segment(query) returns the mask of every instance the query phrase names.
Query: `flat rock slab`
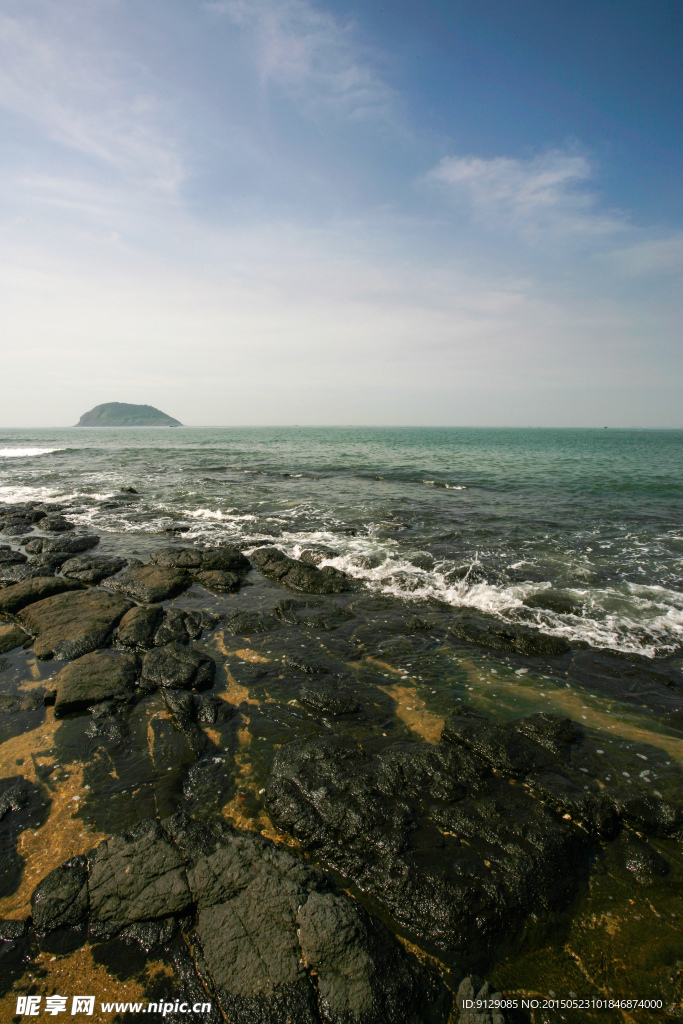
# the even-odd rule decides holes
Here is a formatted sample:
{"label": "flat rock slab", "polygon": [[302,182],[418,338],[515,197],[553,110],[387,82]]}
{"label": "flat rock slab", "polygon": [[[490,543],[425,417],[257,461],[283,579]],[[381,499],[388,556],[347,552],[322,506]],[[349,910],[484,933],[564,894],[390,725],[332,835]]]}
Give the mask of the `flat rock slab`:
{"label": "flat rock slab", "polygon": [[182,547],[168,547],[159,549],[151,554],[151,561],[157,565],[172,568],[182,568],[191,570],[216,571],[223,571],[243,575],[251,569],[251,564],[239,549],[229,546],[209,549]]}
{"label": "flat rock slab", "polygon": [[149,564],[130,568],[109,583],[109,587],[129,594],[137,600],[147,603],[154,603],[176,597],[190,586],[192,582],[192,578],[185,570],[169,568]]}
{"label": "flat rock slab", "polygon": [[[105,645],[122,617],[132,606],[132,602],[121,596],[97,590],[81,591],[74,593],[61,593],[31,605],[19,613],[18,618],[35,637],[34,652],[39,659],[57,658],[61,660],[72,660]],[[73,586],[82,586],[74,581],[63,580]]]}
{"label": "flat rock slab", "polygon": [[0,613],[15,614],[32,604],[55,595],[70,591],[81,590],[82,586],[79,582],[70,580],[43,576],[18,583],[0,594]]}
{"label": "flat rock slab", "polygon": [[346,575],[330,567],[320,570],[313,566],[288,557],[279,549],[269,546],[256,549],[250,556],[251,561],[266,577],[292,589],[309,593],[338,593],[350,589],[350,581]]}
{"label": "flat rock slab", "polygon": [[[256,833],[235,830],[223,822],[210,827],[179,813],[171,818],[146,820],[102,842],[88,857],[74,857],[47,875],[31,896],[34,925],[41,935],[67,927],[89,925],[91,937],[137,939],[148,948],[173,936],[180,918],[193,958],[184,960],[183,980],[204,978],[214,992],[224,1017],[235,1024],[446,1024],[452,1001],[443,983],[358,904],[320,871]],[[199,983],[194,991],[205,993]]]}
{"label": "flat rock slab", "polygon": [[91,549],[98,545],[100,540],[99,536],[95,535],[71,535],[67,536],[61,535],[55,538],[44,538],[41,549],[43,553],[62,552],[68,552],[74,554],[81,553]]}
{"label": "flat rock slab", "polygon": [[5,653],[22,645],[30,641],[30,637],[16,625],[10,624],[0,624],[0,654]]}
{"label": "flat rock slab", "polygon": [[97,555],[78,555],[65,560],[62,565],[62,572],[66,577],[78,580],[84,583],[94,585],[98,584],[103,580],[119,572],[126,564],[126,560],[115,556]]}
{"label": "flat rock slab", "polygon": [[56,682],[55,717],[59,717],[70,712],[86,709],[105,700],[128,701],[134,696],[135,683],[139,673],[139,660],[134,654],[109,651],[95,651],[80,657],[63,668],[57,677]]}
{"label": "flat rock slab", "polygon": [[188,690],[193,688],[199,690],[211,688],[215,674],[215,663],[209,656],[179,643],[170,643],[151,651],[145,656],[141,680],[141,688],[148,690],[154,690],[160,687]]}

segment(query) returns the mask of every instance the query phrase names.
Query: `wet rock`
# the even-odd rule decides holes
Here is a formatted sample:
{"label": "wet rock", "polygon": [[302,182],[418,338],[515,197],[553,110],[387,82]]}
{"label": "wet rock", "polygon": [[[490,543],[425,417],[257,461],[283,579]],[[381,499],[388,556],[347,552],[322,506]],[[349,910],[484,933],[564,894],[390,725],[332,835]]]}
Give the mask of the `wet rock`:
{"label": "wet rock", "polygon": [[322,712],[333,715],[351,714],[360,710],[361,706],[350,691],[342,685],[332,676],[305,683],[301,686],[299,692],[299,699],[304,703]]}
{"label": "wet rock", "polygon": [[98,545],[100,540],[99,536],[95,535],[75,535],[67,536],[61,535],[55,538],[44,538],[41,550],[44,554],[56,552],[67,552],[73,554],[77,554],[90,550]]}
{"label": "wet rock", "polygon": [[33,528],[30,523],[23,519],[16,519],[14,520],[5,520],[4,524],[2,527],[2,533],[9,537],[18,537],[22,535]]}
{"label": "wet rock", "polygon": [[668,838],[683,840],[683,807],[652,795],[637,794],[632,796],[622,797],[619,802],[619,809],[624,820],[646,835],[658,838]]}
{"label": "wet rock", "polygon": [[33,603],[40,602],[51,596],[82,589],[82,585],[76,581],[50,577],[36,577],[19,583],[0,593],[0,613],[15,615]]}
{"label": "wet rock", "polygon": [[565,614],[580,615],[582,610],[582,606],[568,595],[551,589],[548,589],[530,596],[523,600],[523,604],[527,607],[534,609],[547,610],[560,614]]}
{"label": "wet rock", "polygon": [[8,896],[17,890],[21,880],[24,864],[18,845],[21,834],[29,829],[38,830],[45,822],[47,818],[49,803],[41,787],[19,776],[0,779],[0,849],[2,853],[0,860],[0,898]]}
{"label": "wet rock", "polygon": [[164,618],[157,631],[154,638],[154,645],[161,646],[172,643],[188,644],[190,639],[185,623],[185,613],[176,609],[167,609],[164,615]]}
{"label": "wet rock", "polygon": [[[120,596],[93,589],[85,591],[58,594],[30,605],[18,613],[19,620],[36,638],[33,649],[39,659],[57,658],[61,660],[72,660],[105,645],[122,617],[132,606],[131,602]],[[74,586],[81,586],[73,581],[62,580]]]}
{"label": "wet rock", "polygon": [[3,587],[35,578],[44,577],[49,574],[49,570],[43,567],[37,567],[33,565],[13,564],[8,565],[0,565],[0,585]]}
{"label": "wet rock", "polygon": [[40,537],[36,537],[34,538],[27,538],[22,542],[25,549],[29,554],[38,554],[42,552],[44,538]]}
{"label": "wet rock", "polygon": [[58,514],[50,514],[41,519],[41,530],[48,532],[64,532],[74,530],[74,524],[70,522],[64,517]]}
{"label": "wet rock", "polygon": [[117,635],[117,645],[140,650],[146,650],[154,646],[154,638],[157,630],[161,624],[164,616],[164,608],[160,605],[145,605],[132,607],[122,618],[119,624]]}
{"label": "wet rock", "polygon": [[35,928],[40,933],[46,934],[62,928],[67,928],[84,924],[89,910],[88,887],[87,858],[79,855],[71,858],[48,874],[39,884],[31,896],[31,911]]}
{"label": "wet rock", "polygon": [[205,753],[211,743],[198,724],[211,725],[221,724],[234,716],[235,708],[220,698],[205,694],[200,695],[184,690],[180,690],[164,687],[162,691],[165,705],[177,727],[184,733],[193,751],[198,757]]}
{"label": "wet rock", "polygon": [[5,566],[13,564],[18,564],[25,563],[27,559],[26,555],[18,551],[12,549],[4,545],[0,545],[0,565]]}
{"label": "wet rock", "polygon": [[354,613],[344,607],[315,605],[308,602],[289,599],[285,599],[277,603],[274,609],[275,614],[284,622],[328,630],[333,630],[355,618]]}
{"label": "wet rock", "polygon": [[554,755],[564,758],[569,757],[572,745],[580,741],[582,734],[581,728],[569,719],[541,712],[526,717],[514,723],[513,728],[518,732],[545,748]]}
{"label": "wet rock", "polygon": [[139,673],[139,663],[136,655],[111,651],[94,651],[75,660],[61,670],[56,680],[55,716],[59,717],[67,713],[86,709],[102,701],[113,700],[127,702],[134,697],[135,683]]}
{"label": "wet rock", "polygon": [[237,573],[220,570],[207,570],[198,572],[196,576],[196,581],[209,590],[219,593],[233,593],[240,589],[241,582],[241,578]]}
{"label": "wet rock", "polygon": [[45,705],[48,694],[45,690],[40,689],[27,694],[0,694],[0,713],[16,713],[37,710]]}
{"label": "wet rock", "polygon": [[136,599],[145,603],[154,603],[176,597],[191,585],[192,579],[185,570],[168,568],[155,565],[132,566],[120,575],[109,581],[108,586],[128,594]]}
{"label": "wet rock", "polygon": [[[295,741],[276,751],[266,803],[273,822],[299,840],[303,849],[348,878],[373,897],[419,945],[462,970],[485,964],[505,940],[517,933],[527,915],[556,911],[569,904],[586,872],[590,842],[585,833],[497,773],[465,744],[399,745],[373,756],[338,738]],[[514,745],[504,756],[504,761],[518,754]],[[486,751],[497,759],[497,752],[487,746]],[[530,752],[521,745],[527,763]]]}
{"label": "wet rock", "polygon": [[299,555],[299,561],[305,564],[312,565],[318,567],[322,561],[338,557],[340,553],[329,547],[322,545],[311,547],[302,550]]}
{"label": "wet rock", "polygon": [[209,632],[213,630],[220,620],[220,616],[206,610],[191,610],[185,612],[185,627],[191,639],[195,640],[201,636],[203,632]]}
{"label": "wet rock", "polygon": [[203,757],[190,767],[183,784],[183,795],[187,809],[197,818],[209,818],[221,815],[222,808],[235,796],[234,763],[232,758],[225,754],[212,753]]}
{"label": "wet rock", "polygon": [[611,851],[622,868],[632,874],[640,884],[646,885],[651,884],[659,877],[665,877],[670,871],[670,866],[664,857],[647,842],[628,832],[624,832]]}
{"label": "wet rock", "polygon": [[62,565],[72,557],[71,553],[67,552],[55,552],[37,556],[30,559],[31,566],[41,571],[40,575],[45,576],[53,574],[56,570],[60,569]]}
{"label": "wet rock", "polygon": [[265,632],[280,626],[278,618],[274,615],[261,612],[239,612],[226,616],[225,626],[230,632],[246,637]]}
{"label": "wet rock", "polygon": [[266,577],[292,589],[312,593],[338,593],[349,589],[350,583],[346,575],[328,567],[322,570],[288,557],[278,549],[270,546],[258,548],[250,554],[250,560]]}
{"label": "wet rock", "polygon": [[188,690],[193,688],[198,690],[207,689],[212,686],[215,674],[215,663],[209,656],[177,643],[173,643],[150,651],[145,655],[140,686],[147,690],[153,690],[159,687],[168,687]]}
{"label": "wet rock", "polygon": [[534,630],[490,621],[480,617],[462,615],[450,628],[451,635],[458,639],[506,653],[533,657],[550,656],[558,656],[571,650],[570,644],[561,637],[550,636]]}
{"label": "wet rock", "polygon": [[171,568],[182,568],[190,570],[217,571],[228,572],[241,576],[248,572],[252,566],[249,561],[237,548],[227,546],[211,549],[206,549],[182,547],[169,547],[160,549],[152,553],[151,561],[158,565]]}
{"label": "wet rock", "polygon": [[132,486],[128,485],[121,488],[121,492],[126,494],[137,495],[139,492]]}
{"label": "wet rock", "polygon": [[68,578],[76,579],[87,584],[95,585],[120,571],[126,563],[125,559],[112,556],[82,555],[70,558],[62,564],[62,573]]}
{"label": "wet rock", "polygon": [[90,856],[88,885],[90,905],[91,931],[98,936],[114,935],[128,925],[141,921],[152,920],[184,911],[190,906],[191,898],[186,876],[184,858],[170,841],[157,821],[143,821],[126,832],[120,833],[101,843]]}
{"label": "wet rock", "polygon": [[447,717],[442,734],[443,741],[461,744],[480,756],[495,768],[517,776],[524,776],[533,771],[552,767],[553,761],[538,744],[533,742],[522,733],[494,724],[483,716],[477,714],[466,706],[461,706]]}

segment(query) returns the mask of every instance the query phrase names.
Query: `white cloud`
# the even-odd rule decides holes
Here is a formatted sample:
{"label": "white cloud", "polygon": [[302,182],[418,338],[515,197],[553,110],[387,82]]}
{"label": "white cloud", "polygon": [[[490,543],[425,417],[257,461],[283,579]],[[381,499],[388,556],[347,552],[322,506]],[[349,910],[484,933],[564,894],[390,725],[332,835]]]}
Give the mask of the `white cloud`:
{"label": "white cloud", "polygon": [[621,214],[600,209],[597,196],[586,187],[594,175],[593,168],[585,156],[556,149],[526,160],[507,157],[488,159],[473,156],[443,158],[424,180],[446,186],[452,195],[468,199],[475,209],[498,226],[503,224],[523,233],[528,240],[537,241],[546,235],[574,238],[598,237],[618,231],[626,225]]}
{"label": "white cloud", "polygon": [[683,234],[679,233],[666,238],[658,238],[641,241],[631,246],[614,251],[606,257],[607,261],[619,272],[627,276],[637,277],[651,275],[679,274],[683,269]]}
{"label": "white cloud", "polygon": [[[0,15],[0,107],[38,126],[45,137],[100,165],[165,192],[174,192],[184,175],[178,146],[168,126],[170,112],[149,83],[141,84],[142,74],[132,75],[125,59],[107,35],[107,24],[92,15],[91,7],[80,0],[61,0],[60,5],[37,1],[29,6],[15,4],[16,15],[6,9]],[[97,13],[103,15],[113,5],[104,3]]]}
{"label": "white cloud", "polygon": [[276,85],[311,116],[335,115],[351,119],[393,119],[396,100],[394,93],[373,70],[369,57],[355,38],[352,25],[342,25],[329,14],[317,9],[307,0],[219,0],[205,5],[208,10],[225,16],[251,35],[262,86]]}

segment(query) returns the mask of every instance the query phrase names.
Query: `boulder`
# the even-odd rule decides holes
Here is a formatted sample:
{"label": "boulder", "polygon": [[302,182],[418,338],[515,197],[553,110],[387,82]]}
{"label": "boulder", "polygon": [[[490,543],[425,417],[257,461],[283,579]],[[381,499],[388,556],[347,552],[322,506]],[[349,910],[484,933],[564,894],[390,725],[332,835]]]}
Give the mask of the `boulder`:
{"label": "boulder", "polygon": [[187,690],[192,689],[202,690],[212,687],[215,674],[215,663],[209,656],[177,643],[171,643],[150,651],[146,655],[144,660],[140,685],[147,690],[154,690],[161,686]]}
{"label": "boulder", "polygon": [[13,584],[40,577],[45,577],[49,570],[41,566],[18,564],[0,564],[0,585],[5,586],[9,586]]}
{"label": "boulder", "polygon": [[82,553],[95,547],[99,544],[100,538],[96,535],[75,535],[65,536],[61,535],[55,538],[44,538],[41,549],[42,553],[65,552],[72,554]]}
{"label": "boulder", "polygon": [[8,624],[0,624],[0,655],[25,644],[30,643],[31,639],[27,634],[16,625]]}
{"label": "boulder", "polygon": [[0,613],[11,614],[15,615],[23,609],[36,602],[41,602],[46,598],[66,592],[83,589],[79,582],[65,579],[50,577],[38,577],[18,583],[0,594]]}
{"label": "boulder", "polygon": [[159,646],[172,643],[188,644],[190,639],[185,622],[185,613],[181,610],[169,608],[165,612],[163,620],[159,626],[154,638],[154,645]]}
{"label": "boulder", "polygon": [[166,547],[153,552],[151,556],[151,561],[158,565],[171,568],[182,568],[192,570],[218,570],[243,575],[250,570],[251,566],[250,562],[239,550],[233,547],[226,546],[212,549],[206,549],[183,547]]}
{"label": "boulder", "polygon": [[65,532],[74,530],[74,524],[70,522],[64,517],[58,514],[49,514],[41,519],[40,529],[49,532]]}
{"label": "boulder", "polygon": [[76,659],[61,670],[56,680],[55,716],[59,717],[70,712],[83,710],[93,705],[107,700],[130,701],[134,695],[135,683],[139,673],[139,664],[136,655],[111,651],[95,651]]}
{"label": "boulder", "polygon": [[13,564],[18,564],[25,563],[27,559],[26,555],[9,547],[4,545],[0,545],[0,565],[5,566]]}
{"label": "boulder", "polygon": [[351,692],[334,677],[330,676],[304,683],[299,689],[299,699],[304,703],[322,712],[334,715],[341,715],[354,713],[360,710],[361,706]]}
{"label": "boulder", "polygon": [[241,582],[241,578],[237,573],[220,570],[207,570],[198,572],[196,576],[196,581],[209,590],[218,593],[233,593],[240,589]]}
{"label": "boulder", "polygon": [[450,633],[455,638],[506,653],[533,657],[558,656],[568,652],[571,648],[570,644],[561,637],[551,636],[532,629],[502,623],[471,614],[461,614],[457,621],[450,628]]}
{"label": "boulder", "polygon": [[97,585],[103,580],[119,572],[126,563],[126,559],[113,556],[99,555],[81,555],[70,558],[63,562],[61,572],[68,578],[76,579],[86,584]]}
{"label": "boulder", "polygon": [[154,644],[154,637],[164,617],[164,610],[161,605],[133,606],[122,618],[119,624],[117,635],[117,641],[118,645],[134,649],[145,650],[151,648]]}
{"label": "boulder", "polygon": [[349,589],[350,581],[346,575],[330,567],[320,570],[313,566],[288,557],[277,548],[268,546],[259,548],[251,552],[250,560],[266,577],[292,589],[310,593],[338,593]]}
{"label": "boulder", "polygon": [[192,582],[190,575],[183,569],[173,569],[150,564],[131,567],[108,583],[109,587],[129,594],[137,600],[147,603],[154,603],[176,597],[190,586]]}
{"label": "boulder", "polygon": [[[122,616],[133,606],[131,602],[120,596],[94,590],[60,593],[30,605],[18,614],[19,621],[36,637],[33,649],[39,659],[57,658],[61,660],[72,660],[106,645]],[[70,583],[72,587],[81,585],[64,579],[62,583]]]}

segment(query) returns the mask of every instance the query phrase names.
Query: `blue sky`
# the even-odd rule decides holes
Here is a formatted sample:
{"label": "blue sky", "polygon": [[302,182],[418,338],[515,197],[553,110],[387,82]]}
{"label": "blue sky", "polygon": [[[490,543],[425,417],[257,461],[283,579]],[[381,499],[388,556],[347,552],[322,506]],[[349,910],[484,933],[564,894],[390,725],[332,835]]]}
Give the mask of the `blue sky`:
{"label": "blue sky", "polygon": [[683,9],[679,3],[604,0],[410,3],[405,0],[214,0],[5,0],[0,10],[0,327],[5,375],[18,386],[3,390],[3,426],[60,425],[103,401],[150,402],[190,424],[283,424],[624,425],[681,427],[683,219]]}

